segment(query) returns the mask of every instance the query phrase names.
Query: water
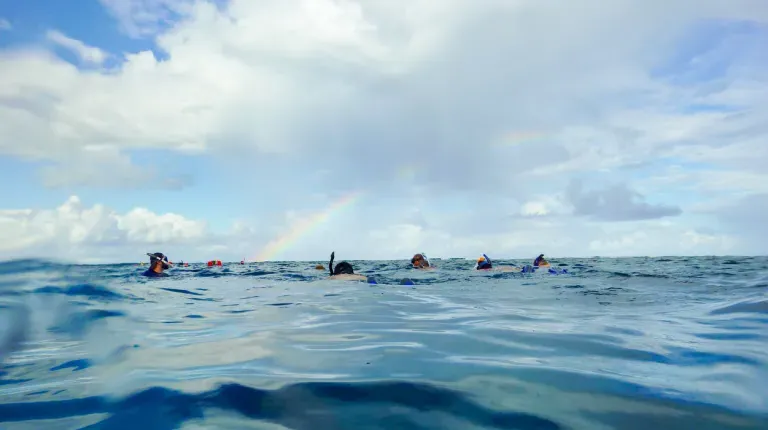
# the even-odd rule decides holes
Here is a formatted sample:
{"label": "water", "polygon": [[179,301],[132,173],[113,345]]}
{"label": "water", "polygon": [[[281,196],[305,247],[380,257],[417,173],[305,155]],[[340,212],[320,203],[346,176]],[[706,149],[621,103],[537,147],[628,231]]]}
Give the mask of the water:
{"label": "water", "polygon": [[[0,262],[0,429],[168,429],[172,428],[353,429],[768,429],[768,258],[593,259],[557,261],[572,272],[568,275],[483,274],[471,270],[471,260],[437,260],[438,272],[411,271],[405,262],[353,262],[358,272],[376,274],[379,284],[325,280],[326,273],[314,269],[315,262],[251,264],[209,268],[200,265],[171,269],[172,278],[146,279],[137,265],[65,266],[38,261]],[[413,278],[415,286],[398,285],[403,277]]]}

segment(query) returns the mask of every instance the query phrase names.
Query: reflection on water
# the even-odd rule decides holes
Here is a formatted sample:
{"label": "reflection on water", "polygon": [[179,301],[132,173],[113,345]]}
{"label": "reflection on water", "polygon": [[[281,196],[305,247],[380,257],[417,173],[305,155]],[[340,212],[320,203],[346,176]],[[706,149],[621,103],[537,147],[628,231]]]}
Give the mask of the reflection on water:
{"label": "reflection on water", "polygon": [[[438,271],[416,273],[403,262],[355,262],[363,273],[375,274],[379,284],[325,280],[312,263],[269,263],[213,268],[195,266],[174,269],[166,279],[145,279],[135,265],[101,266],[62,266],[35,260],[0,264],[0,428],[231,428],[356,429],[371,428],[426,429],[647,429],[651,428],[768,429],[768,348],[768,260],[716,258],[565,260],[569,275],[506,273],[500,276],[472,272],[472,263],[459,260],[442,261]],[[406,276],[414,280],[415,286],[399,285]]]}

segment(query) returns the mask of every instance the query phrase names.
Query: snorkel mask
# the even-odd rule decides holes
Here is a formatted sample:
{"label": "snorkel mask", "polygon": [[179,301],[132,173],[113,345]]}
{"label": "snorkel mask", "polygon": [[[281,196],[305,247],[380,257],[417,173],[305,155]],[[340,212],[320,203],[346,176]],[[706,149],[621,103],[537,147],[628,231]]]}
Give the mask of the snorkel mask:
{"label": "snorkel mask", "polygon": [[155,252],[157,253],[147,253],[147,254],[150,258],[150,264],[154,264],[157,261],[161,262],[162,264],[163,269],[169,269],[170,265],[172,264],[164,254],[159,252]]}
{"label": "snorkel mask", "polygon": [[430,267],[430,264],[428,259],[425,253],[419,253],[421,254],[417,254],[411,259],[411,263],[415,268],[419,268]]}

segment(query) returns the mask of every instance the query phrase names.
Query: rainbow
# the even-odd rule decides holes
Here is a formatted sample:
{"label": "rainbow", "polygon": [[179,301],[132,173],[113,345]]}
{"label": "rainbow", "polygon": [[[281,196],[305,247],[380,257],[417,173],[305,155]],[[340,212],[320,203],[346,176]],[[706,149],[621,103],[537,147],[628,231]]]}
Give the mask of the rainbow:
{"label": "rainbow", "polygon": [[514,132],[508,133],[503,136],[499,140],[497,144],[503,146],[509,146],[524,143],[543,140],[549,135],[541,132],[527,131],[522,131],[520,132]]}
{"label": "rainbow", "polygon": [[351,206],[364,194],[360,191],[354,191],[339,198],[322,211],[314,214],[293,224],[287,233],[280,237],[268,243],[255,258],[256,261],[266,261],[271,260],[294,244],[304,236],[329,219],[333,214]]}

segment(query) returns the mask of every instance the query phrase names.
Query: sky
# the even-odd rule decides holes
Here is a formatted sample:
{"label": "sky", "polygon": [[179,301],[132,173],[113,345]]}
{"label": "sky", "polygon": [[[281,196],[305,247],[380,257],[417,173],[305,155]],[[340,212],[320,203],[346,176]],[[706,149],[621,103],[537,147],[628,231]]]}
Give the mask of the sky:
{"label": "sky", "polygon": [[339,259],[407,259],[419,251],[433,258],[472,258],[484,253],[496,259],[551,257],[710,255],[767,255],[768,235],[768,10],[764,0],[579,0],[259,0],[0,0],[0,259],[42,258],[81,263],[144,262],[147,252],[164,252],[174,261],[326,260],[332,250]]}

